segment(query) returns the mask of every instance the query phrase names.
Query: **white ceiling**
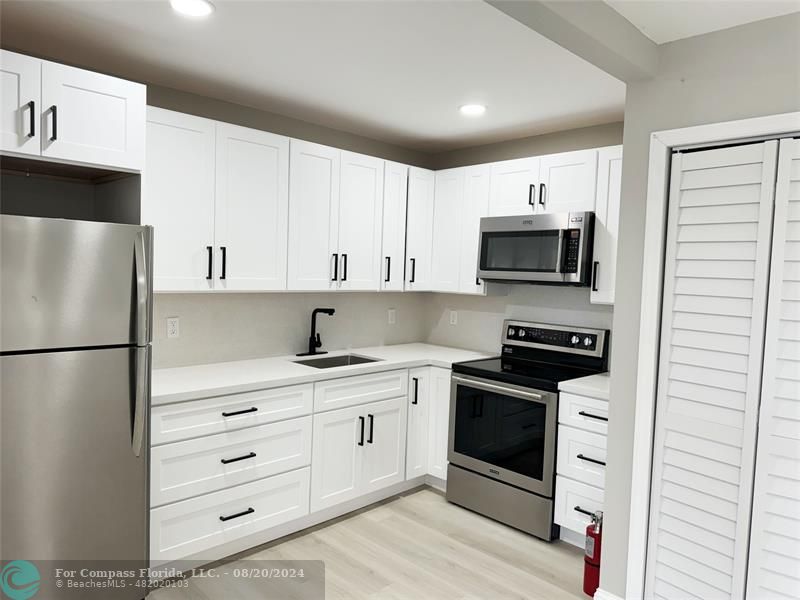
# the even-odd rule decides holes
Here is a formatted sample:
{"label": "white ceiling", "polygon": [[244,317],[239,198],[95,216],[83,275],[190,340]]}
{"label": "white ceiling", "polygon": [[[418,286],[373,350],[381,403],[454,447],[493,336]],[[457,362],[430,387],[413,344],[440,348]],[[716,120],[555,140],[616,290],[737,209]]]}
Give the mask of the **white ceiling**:
{"label": "white ceiling", "polygon": [[652,40],[659,44],[733,27],[747,23],[800,11],[800,0],[604,0],[612,7]]}
{"label": "white ceiling", "polygon": [[[167,1],[2,1],[0,22],[3,47],[25,50],[137,79],[248,105],[429,153],[623,119],[625,85],[482,1],[238,1],[215,0],[216,12],[206,20],[189,20],[174,14]],[[468,119],[457,113],[459,105],[476,102],[489,106],[484,117]]]}

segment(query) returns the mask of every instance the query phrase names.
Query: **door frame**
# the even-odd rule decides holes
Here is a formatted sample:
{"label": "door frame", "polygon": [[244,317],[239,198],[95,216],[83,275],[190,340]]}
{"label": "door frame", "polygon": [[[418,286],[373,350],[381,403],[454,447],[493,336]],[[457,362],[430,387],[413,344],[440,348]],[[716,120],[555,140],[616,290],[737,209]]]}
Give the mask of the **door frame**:
{"label": "door frame", "polygon": [[[652,461],[655,419],[655,402],[657,390],[667,215],[669,192],[670,158],[674,148],[710,145],[784,135],[800,131],[800,111],[781,114],[653,132],[650,137],[643,258],[636,396],[632,455],[641,459],[633,461],[631,473],[631,498],[627,552],[626,599],[643,598],[648,536]],[[605,598],[614,597],[606,592],[600,595]]]}

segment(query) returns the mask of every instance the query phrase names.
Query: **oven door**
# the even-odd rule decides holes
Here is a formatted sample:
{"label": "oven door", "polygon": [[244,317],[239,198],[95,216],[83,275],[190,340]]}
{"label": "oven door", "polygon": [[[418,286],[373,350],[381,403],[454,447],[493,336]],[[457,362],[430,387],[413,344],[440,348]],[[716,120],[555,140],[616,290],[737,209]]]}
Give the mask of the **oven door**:
{"label": "oven door", "polygon": [[549,498],[553,496],[556,432],[557,424],[557,394],[484,379],[454,374],[451,381],[451,394],[448,460],[453,464]]}

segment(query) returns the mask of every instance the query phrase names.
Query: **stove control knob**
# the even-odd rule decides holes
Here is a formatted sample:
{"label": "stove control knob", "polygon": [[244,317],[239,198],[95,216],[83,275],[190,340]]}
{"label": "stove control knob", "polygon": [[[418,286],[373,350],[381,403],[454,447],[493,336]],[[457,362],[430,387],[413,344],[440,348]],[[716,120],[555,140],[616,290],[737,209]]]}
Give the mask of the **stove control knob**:
{"label": "stove control knob", "polygon": [[580,343],[580,339],[579,336],[575,335],[574,334],[570,340],[570,341],[572,345],[576,345]]}
{"label": "stove control knob", "polygon": [[592,338],[587,336],[587,337],[584,338],[583,342],[584,346],[588,347],[592,345],[593,341]]}
{"label": "stove control knob", "polygon": [[514,337],[516,330],[513,328],[509,328],[508,331],[508,337]]}

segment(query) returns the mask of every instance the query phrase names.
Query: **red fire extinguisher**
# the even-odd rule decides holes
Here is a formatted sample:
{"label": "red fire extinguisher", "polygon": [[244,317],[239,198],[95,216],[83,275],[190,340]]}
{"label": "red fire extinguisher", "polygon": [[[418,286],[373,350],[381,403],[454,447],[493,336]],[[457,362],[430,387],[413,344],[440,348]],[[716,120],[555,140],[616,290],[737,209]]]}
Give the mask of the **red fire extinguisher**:
{"label": "red fire extinguisher", "polygon": [[583,592],[592,598],[599,586],[601,552],[602,534],[602,525],[603,515],[602,511],[598,511],[592,514],[592,522],[586,527],[584,569]]}

